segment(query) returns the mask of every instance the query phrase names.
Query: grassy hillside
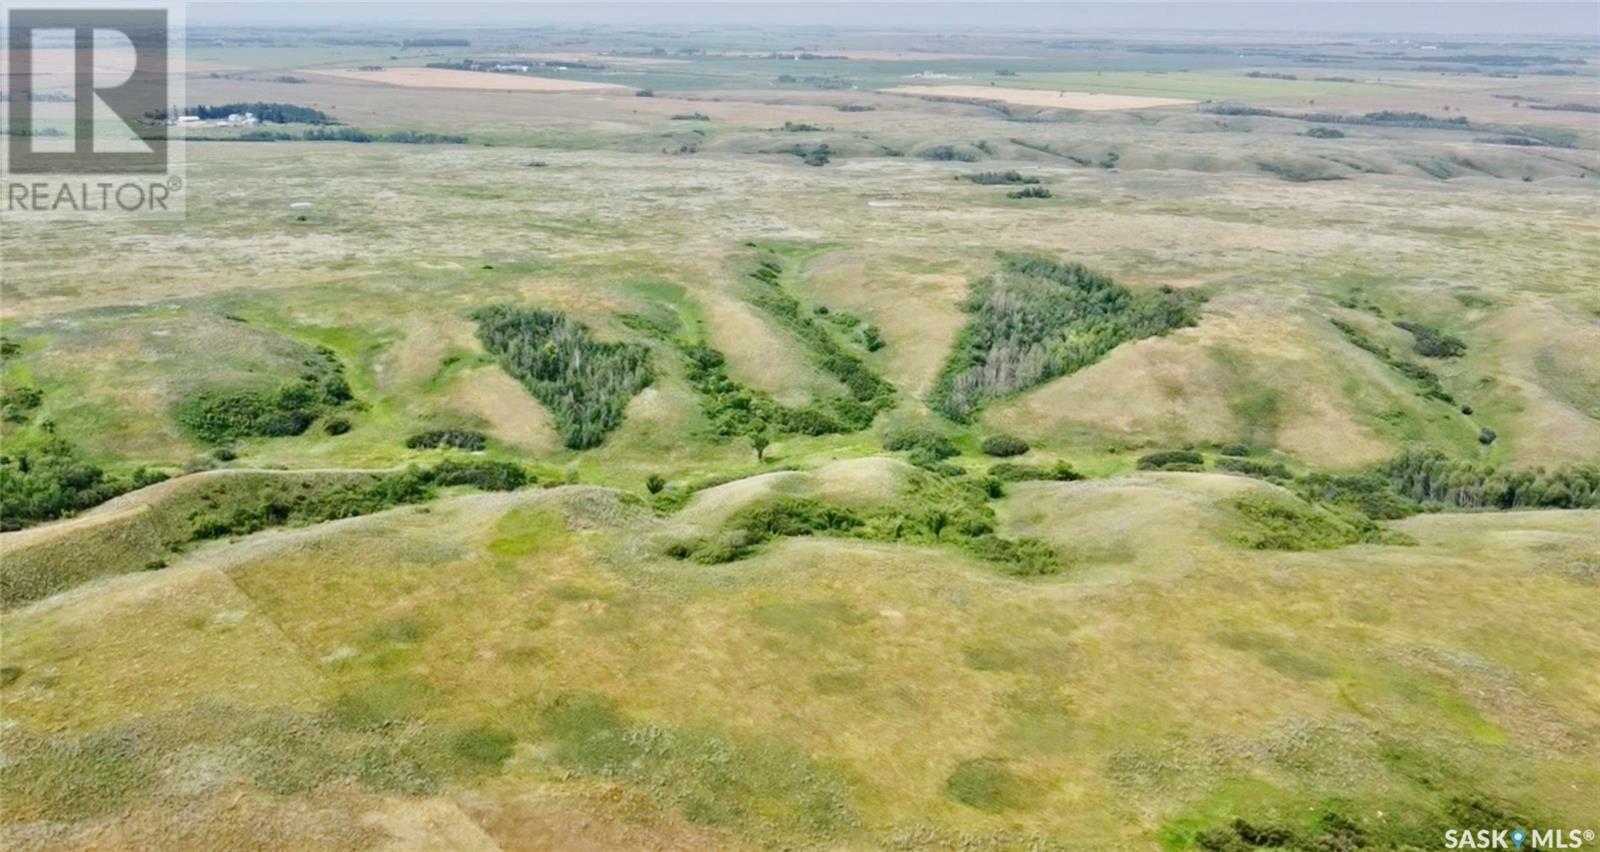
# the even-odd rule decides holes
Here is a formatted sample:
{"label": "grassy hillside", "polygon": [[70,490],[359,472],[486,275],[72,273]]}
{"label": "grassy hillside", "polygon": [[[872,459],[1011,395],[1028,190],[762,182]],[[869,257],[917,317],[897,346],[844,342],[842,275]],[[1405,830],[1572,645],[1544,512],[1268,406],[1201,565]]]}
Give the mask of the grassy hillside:
{"label": "grassy hillside", "polygon": [[[1240,478],[1169,474],[1128,481],[1021,486],[1002,506],[1008,532],[1039,531],[1074,556],[1067,576],[1017,580],[951,549],[794,538],[727,567],[683,564],[659,555],[664,523],[609,492],[584,488],[465,497],[204,551],[136,579],[13,612],[6,620],[8,750],[6,832],[76,843],[150,835],[186,821],[185,845],[212,845],[259,823],[296,837],[344,830],[325,842],[365,845],[403,830],[387,818],[406,800],[446,815],[415,836],[422,845],[445,843],[465,823],[504,843],[544,823],[662,845],[996,845],[1061,845],[1089,835],[1116,844],[1183,846],[1238,819],[1308,838],[1353,830],[1371,846],[1428,842],[1467,811],[1579,825],[1598,816],[1584,791],[1596,783],[1586,682],[1597,629],[1587,603],[1600,530],[1593,512],[1425,517],[1403,524],[1416,546],[1365,545],[1302,554],[1248,551],[1234,544],[1236,499],[1269,488]],[[894,472],[855,465],[809,473],[797,493],[846,495],[858,506],[893,492]],[[702,525],[780,484],[733,496],[707,492],[671,524]],[[1519,630],[1482,632],[1478,624],[1517,620]],[[1136,535],[1158,521],[1170,535]]]}

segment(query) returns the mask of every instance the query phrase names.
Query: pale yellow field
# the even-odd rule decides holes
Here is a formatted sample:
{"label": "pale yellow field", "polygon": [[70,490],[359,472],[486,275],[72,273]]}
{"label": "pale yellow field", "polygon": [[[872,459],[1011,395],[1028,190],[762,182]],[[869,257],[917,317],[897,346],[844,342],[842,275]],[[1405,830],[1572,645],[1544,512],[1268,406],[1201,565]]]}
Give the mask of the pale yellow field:
{"label": "pale yellow field", "polygon": [[591,63],[618,66],[650,66],[687,64],[690,60],[664,57],[648,56],[621,55],[598,52],[546,52],[540,51],[533,55],[535,59],[543,61],[560,61],[580,63]]}
{"label": "pale yellow field", "polygon": [[1041,90],[969,85],[947,85],[943,86],[904,86],[882,90],[891,93],[930,97],[992,100],[1021,105],[1087,111],[1098,111],[1153,108],[1194,104],[1193,100],[1066,91],[1056,92]]}
{"label": "pale yellow field", "polygon": [[365,71],[353,69],[311,70],[295,72],[377,83],[409,88],[491,90],[506,90],[548,92],[623,90],[628,87],[611,84],[538,77],[518,74],[503,74],[439,68],[388,68],[378,71]]}
{"label": "pale yellow field", "polygon": [[[835,49],[829,48],[816,48],[799,51],[824,56],[866,61],[933,61],[1017,58],[1010,55],[916,50]],[[716,55],[736,57],[763,57],[768,54],[747,52],[725,52]],[[794,49],[787,49],[777,52],[784,53],[795,53]]]}

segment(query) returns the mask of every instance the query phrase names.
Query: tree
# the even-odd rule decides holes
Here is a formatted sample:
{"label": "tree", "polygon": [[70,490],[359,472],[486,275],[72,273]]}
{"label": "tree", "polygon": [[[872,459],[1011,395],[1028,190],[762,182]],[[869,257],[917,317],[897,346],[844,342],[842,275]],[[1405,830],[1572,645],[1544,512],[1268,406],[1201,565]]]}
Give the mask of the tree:
{"label": "tree", "polygon": [[764,428],[751,436],[750,441],[757,455],[758,463],[764,461],[764,452],[770,445],[770,437]]}
{"label": "tree", "polygon": [[646,478],[646,487],[649,493],[653,495],[657,494],[662,491],[667,481],[659,474],[653,473]]}

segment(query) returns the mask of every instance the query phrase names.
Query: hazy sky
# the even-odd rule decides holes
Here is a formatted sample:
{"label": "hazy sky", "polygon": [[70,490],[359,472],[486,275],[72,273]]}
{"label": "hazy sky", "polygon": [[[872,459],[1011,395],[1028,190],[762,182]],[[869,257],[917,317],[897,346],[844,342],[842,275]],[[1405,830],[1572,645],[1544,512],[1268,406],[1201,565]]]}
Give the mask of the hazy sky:
{"label": "hazy sky", "polygon": [[1260,0],[1256,2],[1209,2],[1202,0],[1102,3],[1009,2],[1005,3],[833,2],[814,0],[745,0],[741,2],[686,3],[649,0],[621,3],[475,2],[463,3],[403,3],[363,0],[348,2],[237,2],[231,0],[189,0],[189,26],[245,24],[470,27],[606,24],[666,26],[741,25],[795,25],[913,29],[1038,28],[1052,31],[1126,29],[1211,30],[1264,30],[1298,32],[1374,32],[1509,35],[1545,34],[1600,38],[1600,2],[1461,2],[1454,0],[1403,2]]}

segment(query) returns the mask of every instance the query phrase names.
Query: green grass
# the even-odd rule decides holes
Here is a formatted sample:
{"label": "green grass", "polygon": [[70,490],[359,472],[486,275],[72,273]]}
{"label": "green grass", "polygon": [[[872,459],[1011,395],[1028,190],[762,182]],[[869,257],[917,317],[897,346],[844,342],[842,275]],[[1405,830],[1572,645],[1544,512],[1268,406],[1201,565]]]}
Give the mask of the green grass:
{"label": "green grass", "polygon": [[1003,762],[986,758],[961,761],[947,779],[946,790],[950,798],[963,805],[989,813],[1026,808],[1034,798],[1027,782],[1008,769]]}

